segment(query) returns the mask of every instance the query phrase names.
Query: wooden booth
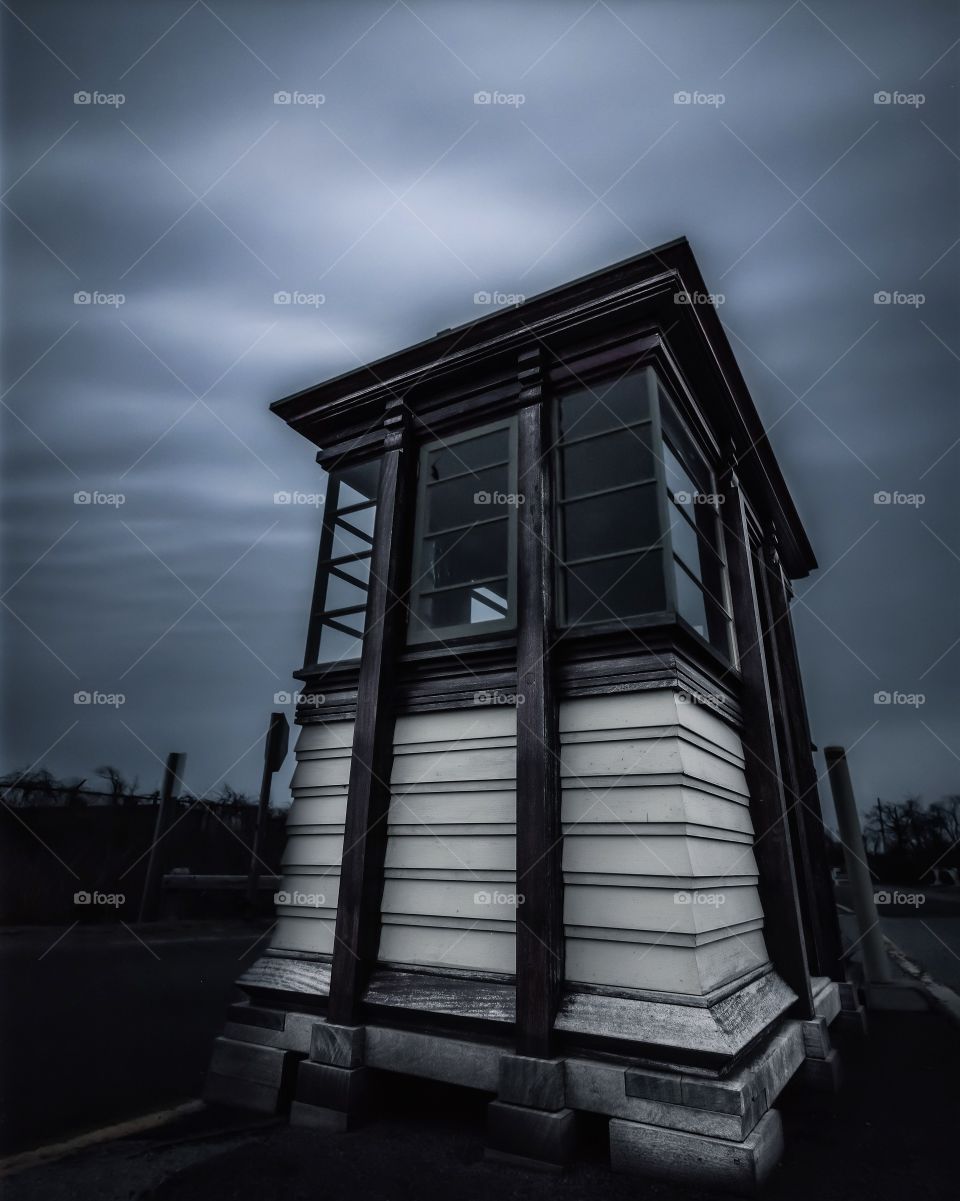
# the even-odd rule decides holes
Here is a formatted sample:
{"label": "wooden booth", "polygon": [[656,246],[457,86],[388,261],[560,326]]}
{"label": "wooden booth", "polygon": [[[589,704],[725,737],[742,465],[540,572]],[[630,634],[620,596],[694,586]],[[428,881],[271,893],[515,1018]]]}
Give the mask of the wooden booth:
{"label": "wooden booth", "polygon": [[823,1080],[836,1072],[828,1027],[843,1003],[838,932],[790,611],[791,584],[817,563],[688,243],[682,238],[274,403],[273,411],[316,447],[328,481],[297,716],[300,729],[277,920],[269,948],[238,982],[249,1003],[234,1006],[212,1060],[208,1096],[339,1129],[362,1115],[373,1068],[457,1083],[491,1093],[487,1139],[492,1154],[562,1166],[572,1158],[578,1110],[608,1116],[612,1168],[752,1189],[778,1159],[783,1142],[774,1100],[796,1070]]}

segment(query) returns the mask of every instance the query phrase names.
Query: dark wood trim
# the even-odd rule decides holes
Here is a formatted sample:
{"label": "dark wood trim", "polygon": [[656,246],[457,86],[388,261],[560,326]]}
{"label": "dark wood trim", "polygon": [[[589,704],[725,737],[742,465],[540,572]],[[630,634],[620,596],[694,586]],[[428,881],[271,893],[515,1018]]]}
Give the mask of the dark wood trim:
{"label": "dark wood trim", "polygon": [[808,1019],[815,1017],[814,1004],[781,770],[761,624],[752,541],[742,492],[735,474],[731,473],[721,513],[742,679],[743,746],[759,876],[759,893],[764,915],[764,936],[773,965],[798,998],[795,1008],[799,1018]]}
{"label": "dark wood trim", "polygon": [[517,891],[525,900],[517,906],[516,957],[517,981],[517,1049],[520,1054],[549,1058],[554,1044],[553,1026],[564,977],[562,842],[558,717],[552,657],[553,573],[550,548],[552,534],[548,411],[542,400],[542,358],[539,349],[520,356],[520,376],[527,405],[519,413],[518,491],[525,499],[518,509],[518,578],[517,691],[517,739],[516,822]]}
{"label": "dark wood trim", "polygon": [[813,973],[838,981],[844,978],[838,915],[828,859],[805,700],[801,679],[789,602],[789,590],[775,546],[767,548],[767,584],[778,667],[779,685],[782,694],[783,736],[790,744],[797,803],[791,816],[796,815],[793,836],[799,845],[798,866],[802,865],[807,900],[808,918],[813,937],[811,949]]}
{"label": "dark wood trim", "polygon": [[351,1025],[358,1012],[361,994],[377,958],[392,765],[395,713],[392,679],[404,632],[405,607],[403,597],[410,524],[408,508],[411,501],[416,462],[401,404],[392,406],[386,422],[385,450],[381,460],[370,583],[358,685],[352,762],[348,789],[343,852],[328,1010],[330,1021]]}

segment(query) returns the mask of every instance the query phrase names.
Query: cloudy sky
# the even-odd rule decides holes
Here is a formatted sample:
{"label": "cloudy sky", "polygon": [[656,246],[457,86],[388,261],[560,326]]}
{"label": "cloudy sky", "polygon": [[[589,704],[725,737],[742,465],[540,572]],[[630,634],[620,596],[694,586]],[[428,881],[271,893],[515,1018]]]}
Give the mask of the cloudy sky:
{"label": "cloudy sky", "polygon": [[[72,777],[110,761],[154,789],[166,751],[185,750],[191,789],[257,788],[265,719],[301,661],[319,518],[316,508],[274,504],[277,490],[323,491],[311,448],[268,412],[269,401],[478,315],[476,291],[533,294],[682,234],[689,236],[818,555],[822,570],[799,584],[795,618],[816,741],[847,745],[860,802],[960,792],[958,441],[960,137],[957,89],[960,19],[953,3],[566,3],[405,3],[8,2],[0,10],[3,51],[3,474],[6,734],[2,769],[38,764]],[[124,695],[123,706],[74,704],[78,690]],[[875,693],[923,694],[923,703],[875,704]],[[323,303],[275,304],[282,291],[323,297]],[[875,504],[875,493],[898,493],[903,503]],[[475,104],[475,92],[498,93],[499,103]]]}

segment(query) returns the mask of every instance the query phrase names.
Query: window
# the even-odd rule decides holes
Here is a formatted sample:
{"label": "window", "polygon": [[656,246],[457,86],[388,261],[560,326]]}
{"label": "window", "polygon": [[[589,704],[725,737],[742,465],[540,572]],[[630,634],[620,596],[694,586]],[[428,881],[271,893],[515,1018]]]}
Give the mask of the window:
{"label": "window", "polygon": [[666,610],[658,476],[651,373],[641,371],[606,385],[567,393],[558,399],[557,512],[558,551],[561,562],[559,596],[561,624],[571,626],[629,619]]}
{"label": "window", "polygon": [[515,621],[515,579],[517,499],[516,492],[516,423],[510,420],[427,445],[421,452],[418,488],[415,545],[411,582],[409,642],[424,642],[512,628]]}
{"label": "window", "polygon": [[663,454],[677,614],[701,636],[728,658],[731,654],[731,620],[725,562],[722,558],[718,509],[720,503],[713,474],[662,387],[658,382],[663,431]]}
{"label": "window", "polygon": [[380,462],[371,461],[334,470],[329,475],[320,545],[320,551],[306,656],[307,666],[316,663],[331,664],[360,657],[369,582]]}
{"label": "window", "polygon": [[556,407],[557,546],[559,561],[559,619],[562,626],[575,627],[604,623],[669,622],[675,615],[728,658],[731,652],[729,599],[720,539],[714,479],[707,462],[652,369],[647,368],[607,384],[583,388],[559,396]]}

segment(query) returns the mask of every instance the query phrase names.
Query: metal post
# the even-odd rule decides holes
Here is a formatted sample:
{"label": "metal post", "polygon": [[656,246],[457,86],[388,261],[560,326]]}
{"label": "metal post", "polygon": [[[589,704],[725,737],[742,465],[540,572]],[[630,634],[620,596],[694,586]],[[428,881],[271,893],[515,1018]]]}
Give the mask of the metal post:
{"label": "metal post", "polygon": [[874,896],[873,884],[866,857],[861,828],[844,749],[836,746],[823,749],[836,811],[854,909],[860,933],[866,979],[872,983],[888,982],[891,977],[889,960],[885,952]]}
{"label": "metal post", "polygon": [[162,863],[159,846],[170,822],[170,818],[176,805],[176,785],[182,781],[186,757],[184,753],[173,752],[168,754],[161,790],[153,839],[150,849],[138,918],[139,922],[155,921],[159,915],[162,874]]}

